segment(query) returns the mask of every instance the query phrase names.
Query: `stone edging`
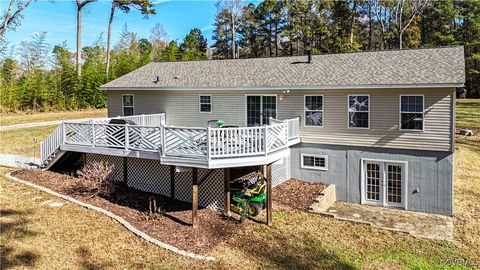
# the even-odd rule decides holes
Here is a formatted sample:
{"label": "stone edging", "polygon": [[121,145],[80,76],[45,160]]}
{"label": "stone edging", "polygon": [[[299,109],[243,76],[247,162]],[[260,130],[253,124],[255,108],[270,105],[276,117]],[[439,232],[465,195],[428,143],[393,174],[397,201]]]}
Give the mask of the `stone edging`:
{"label": "stone edging", "polygon": [[80,201],[69,196],[58,193],[52,190],[39,185],[34,184],[30,182],[20,179],[11,175],[11,171],[5,175],[9,179],[22,184],[29,186],[65,200],[89,209],[94,210],[103,214],[117,221],[131,232],[149,242],[174,253],[184,256],[199,260],[203,260],[212,261],[216,259],[211,256],[205,256],[196,254],[180,249],[168,244],[162,242],[156,239],[151,237],[145,233],[139,230],[133,226],[124,219],[116,215],[111,212],[99,207]]}

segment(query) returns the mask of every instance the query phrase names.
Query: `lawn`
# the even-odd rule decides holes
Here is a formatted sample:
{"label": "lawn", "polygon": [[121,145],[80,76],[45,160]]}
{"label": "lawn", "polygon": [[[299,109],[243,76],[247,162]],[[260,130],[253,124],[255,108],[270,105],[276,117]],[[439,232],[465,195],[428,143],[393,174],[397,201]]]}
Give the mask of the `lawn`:
{"label": "lawn", "polygon": [[480,99],[457,99],[456,108],[456,126],[460,128],[480,128]]}
{"label": "lawn", "polygon": [[[418,239],[405,234],[376,229],[369,226],[341,221],[276,204],[274,208],[273,227],[247,220],[246,229],[213,249],[211,253],[218,259],[214,262],[198,262],[171,254],[139,239],[108,218],[68,203],[58,208],[41,205],[41,201],[53,198],[0,177],[1,198],[2,260],[6,265],[28,266],[39,269],[70,268],[169,269],[204,268],[225,269],[229,268],[242,269],[260,268],[267,269],[412,269],[471,269],[461,262],[480,263],[478,248],[480,244],[480,182],[471,179],[480,179],[479,163],[480,147],[458,143],[456,151],[455,212],[455,242],[449,243]],[[31,199],[36,196],[43,196],[38,202]]]}
{"label": "lawn", "polygon": [[39,146],[42,141],[58,126],[54,125],[52,126],[43,126],[27,128],[7,130],[5,131],[0,131],[0,153],[7,154],[15,154],[23,156],[31,156],[40,157]]}
{"label": "lawn", "polygon": [[17,124],[22,124],[26,123],[47,121],[62,120],[73,119],[86,118],[107,117],[107,109],[91,109],[89,110],[70,111],[56,112],[41,113],[29,114],[22,113],[6,114],[4,113],[0,114],[0,126],[5,126]]}

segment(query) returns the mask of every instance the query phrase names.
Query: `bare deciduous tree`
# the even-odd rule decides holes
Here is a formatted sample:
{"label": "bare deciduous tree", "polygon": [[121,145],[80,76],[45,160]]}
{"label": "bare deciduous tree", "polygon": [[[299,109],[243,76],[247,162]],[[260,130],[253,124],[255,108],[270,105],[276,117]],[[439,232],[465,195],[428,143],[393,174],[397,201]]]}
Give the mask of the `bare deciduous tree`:
{"label": "bare deciduous tree", "polygon": [[127,13],[133,8],[139,10],[146,18],[150,14],[156,14],[154,7],[153,9],[154,4],[149,0],[113,0],[112,2],[110,14],[107,34],[106,63],[106,75],[108,79],[108,77],[110,62],[111,37],[112,22],[114,15],[116,9],[119,9],[125,13]]}
{"label": "bare deciduous tree", "polygon": [[236,42],[236,30],[238,27],[240,19],[242,14],[243,4],[243,0],[219,0],[217,3],[217,8],[220,10],[225,10],[229,13],[230,17],[231,36],[232,42],[231,48],[232,54],[232,58],[236,58],[235,44]]}
{"label": "bare deciduous tree", "polygon": [[[29,6],[33,1],[34,0],[21,1],[23,0],[11,0],[6,11],[2,14],[0,18],[1,22],[0,27],[0,39],[3,39],[4,33],[5,33],[7,29],[15,28],[19,23],[22,17],[22,16],[21,12]],[[17,6],[15,10],[13,6]],[[16,1],[16,5],[15,4]]]}
{"label": "bare deciduous tree", "polygon": [[81,60],[81,35],[82,21],[81,23],[82,15],[82,8],[88,4],[93,2],[97,0],[84,0],[83,2],[80,0],[76,0],[77,10],[77,31],[76,40],[77,38],[76,47],[76,63],[77,75],[80,76],[81,74],[81,68],[80,64]]}

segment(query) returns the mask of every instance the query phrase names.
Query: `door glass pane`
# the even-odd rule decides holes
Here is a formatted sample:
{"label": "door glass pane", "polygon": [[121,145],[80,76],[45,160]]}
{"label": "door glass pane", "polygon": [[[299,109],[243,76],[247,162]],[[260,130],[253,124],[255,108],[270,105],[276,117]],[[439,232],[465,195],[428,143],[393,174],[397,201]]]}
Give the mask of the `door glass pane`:
{"label": "door glass pane", "polygon": [[262,124],[269,124],[269,117],[276,118],[276,96],[263,96],[263,120]]}
{"label": "door glass pane", "polygon": [[261,96],[247,96],[247,124],[248,126],[252,126],[261,125]]}
{"label": "door glass pane", "polygon": [[391,203],[402,203],[401,193],[402,187],[402,166],[398,165],[388,165],[387,168],[387,195],[388,193],[387,201]]}
{"label": "door glass pane", "polygon": [[380,166],[379,164],[371,163],[367,163],[366,178],[366,197],[368,200],[372,200],[379,201],[380,199]]}

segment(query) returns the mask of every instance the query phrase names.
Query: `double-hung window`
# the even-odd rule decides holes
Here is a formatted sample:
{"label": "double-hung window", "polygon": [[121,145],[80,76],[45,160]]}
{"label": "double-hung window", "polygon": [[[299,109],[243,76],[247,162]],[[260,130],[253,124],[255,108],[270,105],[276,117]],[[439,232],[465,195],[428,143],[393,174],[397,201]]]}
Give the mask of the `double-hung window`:
{"label": "double-hung window", "polygon": [[122,95],[122,104],[123,116],[130,116],[134,115],[134,95],[132,94],[126,94]]}
{"label": "double-hung window", "polygon": [[369,112],[370,112],[369,108],[370,102],[369,104],[370,96],[368,95],[348,95],[348,113],[349,121],[348,128],[369,128]]}
{"label": "double-hung window", "polygon": [[400,130],[418,130],[422,131],[424,127],[423,121],[424,121],[424,95],[400,95]]}
{"label": "double-hung window", "polygon": [[200,95],[199,98],[199,111],[201,112],[205,112],[210,113],[212,110],[212,102],[211,95]]}
{"label": "double-hung window", "polygon": [[304,121],[305,119],[304,125],[307,126],[319,127],[323,127],[323,118],[324,114],[323,103],[323,95],[305,95],[304,102]]}

